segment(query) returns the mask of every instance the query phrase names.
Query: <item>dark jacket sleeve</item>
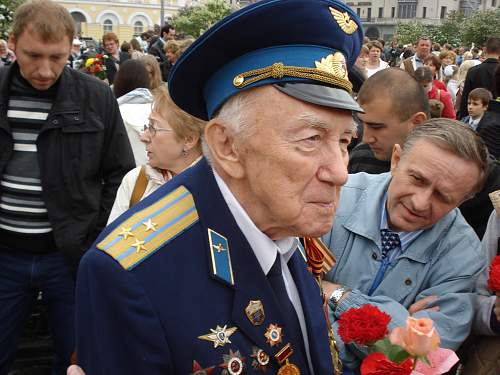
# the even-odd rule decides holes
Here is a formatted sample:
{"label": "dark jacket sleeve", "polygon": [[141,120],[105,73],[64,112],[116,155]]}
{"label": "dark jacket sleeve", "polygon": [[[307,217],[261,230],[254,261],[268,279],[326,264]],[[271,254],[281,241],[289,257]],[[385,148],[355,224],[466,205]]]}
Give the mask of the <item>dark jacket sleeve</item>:
{"label": "dark jacket sleeve", "polygon": [[109,89],[106,101],[106,107],[102,110],[106,112],[105,125],[105,137],[103,150],[101,170],[102,188],[101,204],[100,209],[96,236],[105,227],[116,196],[117,190],[125,174],[135,167],[135,161],[128,136],[126,132],[116,99]]}
{"label": "dark jacket sleeve", "polygon": [[171,355],[162,325],[148,297],[132,273],[125,270],[112,258],[103,252],[94,249],[89,251],[83,258],[78,271],[76,298],[76,330],[78,363],[88,375],[133,375],[146,374],[150,375],[173,374]]}
{"label": "dark jacket sleeve", "polygon": [[468,103],[468,96],[470,92],[474,88],[472,87],[473,71],[472,73],[470,69],[466,77],[464,84],[464,86],[461,97],[460,110],[459,117],[462,118],[468,115],[468,111],[467,107]]}

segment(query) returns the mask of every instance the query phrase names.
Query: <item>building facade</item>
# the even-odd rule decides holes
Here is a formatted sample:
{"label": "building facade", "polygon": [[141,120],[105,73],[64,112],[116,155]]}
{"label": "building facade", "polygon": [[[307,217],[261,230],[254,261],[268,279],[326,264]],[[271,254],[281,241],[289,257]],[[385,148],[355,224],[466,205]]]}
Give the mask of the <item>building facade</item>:
{"label": "building facade", "polygon": [[[58,0],[59,3],[66,7],[73,17],[78,34],[85,37],[91,37],[99,41],[104,33],[112,31],[118,36],[120,42],[129,40],[134,36],[153,28],[155,24],[157,25],[161,24],[161,0],[122,0],[112,1],[90,0]],[[191,0],[163,0],[163,6],[165,19],[169,19],[181,8],[191,3]]]}
{"label": "building facade", "polygon": [[373,39],[381,38],[387,41],[392,39],[398,22],[420,21],[425,24],[434,25],[440,24],[447,16],[450,11],[462,11],[467,15],[476,10],[481,10],[498,9],[500,6],[500,0],[373,0],[369,1],[363,0],[349,0],[345,2],[361,17],[364,27],[366,36]]}

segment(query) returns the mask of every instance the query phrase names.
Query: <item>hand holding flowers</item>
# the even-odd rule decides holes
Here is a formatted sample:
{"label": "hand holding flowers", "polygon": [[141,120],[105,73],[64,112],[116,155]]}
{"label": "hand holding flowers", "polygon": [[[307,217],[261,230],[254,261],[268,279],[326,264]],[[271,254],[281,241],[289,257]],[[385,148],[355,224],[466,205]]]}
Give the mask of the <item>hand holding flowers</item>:
{"label": "hand holding flowers", "polygon": [[431,319],[424,318],[420,319],[408,317],[406,327],[399,327],[395,329],[388,336],[388,327],[391,317],[374,306],[368,304],[356,309],[351,309],[344,313],[339,320],[339,334],[345,343],[355,343],[369,348],[369,355],[363,360],[360,371],[362,375],[438,375],[446,372],[459,360],[452,350],[439,348],[440,339]]}

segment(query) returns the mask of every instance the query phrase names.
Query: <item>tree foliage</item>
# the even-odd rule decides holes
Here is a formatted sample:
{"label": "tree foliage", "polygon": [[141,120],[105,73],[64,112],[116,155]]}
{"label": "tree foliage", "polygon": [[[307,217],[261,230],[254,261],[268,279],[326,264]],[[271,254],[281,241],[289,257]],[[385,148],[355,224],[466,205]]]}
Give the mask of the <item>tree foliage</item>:
{"label": "tree foliage", "polygon": [[424,35],[429,37],[433,41],[441,44],[448,43],[456,46],[461,45],[471,45],[472,43],[483,46],[488,37],[500,35],[500,9],[495,10],[481,11],[476,11],[469,17],[465,17],[462,12],[453,11],[448,14],[446,20],[439,25],[426,25],[418,21],[414,21],[407,23],[399,22],[396,28],[395,36],[400,43],[406,44],[416,42],[420,36]]}
{"label": "tree foliage", "polygon": [[0,4],[0,39],[7,39],[9,30],[11,25],[16,7],[23,2],[20,0],[2,0]]}
{"label": "tree foliage", "polygon": [[173,17],[172,23],[176,29],[177,32],[183,34],[195,37],[199,36],[210,27],[217,22],[231,13],[232,9],[225,0],[210,0],[202,5],[188,6],[179,11],[179,13]]}

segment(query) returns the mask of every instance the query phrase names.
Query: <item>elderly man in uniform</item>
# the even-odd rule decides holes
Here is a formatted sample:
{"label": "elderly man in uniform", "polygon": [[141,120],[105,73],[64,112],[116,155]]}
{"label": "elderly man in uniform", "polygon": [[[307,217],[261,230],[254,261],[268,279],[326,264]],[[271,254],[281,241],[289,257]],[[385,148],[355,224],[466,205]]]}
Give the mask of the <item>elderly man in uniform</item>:
{"label": "elderly man in uniform", "polygon": [[[177,105],[190,114],[209,120],[204,133],[204,159],[119,218],[107,228],[84,258],[79,270],[77,294],[77,343],[79,364],[89,374],[167,374],[240,373],[334,374],[337,364],[318,284],[309,272],[297,236],[317,237],[327,232],[331,227],[341,187],[347,179],[347,149],[353,128],[352,111],[362,111],[350,95],[351,85],[347,78],[347,69],[352,66],[362,44],[362,31],[356,15],[344,4],[331,0],[264,0],[233,13],[198,39],[175,65],[169,79],[170,94]],[[168,130],[168,123],[157,123],[159,129]]]}

